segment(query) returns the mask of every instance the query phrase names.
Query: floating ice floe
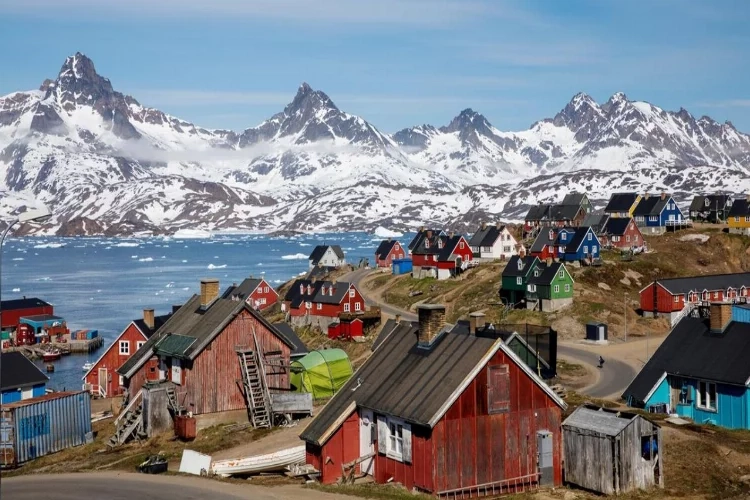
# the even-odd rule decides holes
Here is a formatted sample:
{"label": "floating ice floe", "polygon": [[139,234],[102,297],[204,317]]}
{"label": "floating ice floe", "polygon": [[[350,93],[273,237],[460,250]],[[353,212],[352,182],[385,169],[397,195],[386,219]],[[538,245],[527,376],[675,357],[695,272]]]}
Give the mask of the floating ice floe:
{"label": "floating ice floe", "polygon": [[41,243],[43,244],[38,244],[33,247],[33,248],[37,249],[52,248],[60,248],[65,246],[65,244],[63,243]]}
{"label": "floating ice floe", "polygon": [[138,257],[138,255],[132,255],[131,258],[133,259],[137,259]]}
{"label": "floating ice floe", "polygon": [[20,288],[14,288],[13,287],[12,292],[16,292],[15,293],[22,291],[21,290]]}
{"label": "floating ice floe", "polygon": [[185,263],[189,262],[185,259],[184,259],[180,262]]}
{"label": "floating ice floe", "polygon": [[210,231],[199,230],[191,229],[180,229],[173,234],[173,238],[184,239],[207,239],[213,237]]}
{"label": "floating ice floe", "polygon": [[308,258],[308,255],[307,255],[300,253],[296,253],[298,254],[285,255],[281,257],[281,259],[286,260],[303,260]]}
{"label": "floating ice floe", "polygon": [[25,259],[22,257],[17,257],[19,258],[14,258],[11,260],[16,261],[22,261]]}
{"label": "floating ice floe", "polygon": [[149,262],[153,261],[153,258],[151,257],[147,257],[145,258],[141,258],[137,260],[140,262]]}
{"label": "floating ice floe", "polygon": [[140,243],[134,242],[121,242],[113,245],[111,246],[116,247],[136,247],[140,246]]}
{"label": "floating ice floe", "polygon": [[227,267],[227,265],[226,264],[218,265],[210,264],[206,267],[210,270],[219,269],[223,269]]}

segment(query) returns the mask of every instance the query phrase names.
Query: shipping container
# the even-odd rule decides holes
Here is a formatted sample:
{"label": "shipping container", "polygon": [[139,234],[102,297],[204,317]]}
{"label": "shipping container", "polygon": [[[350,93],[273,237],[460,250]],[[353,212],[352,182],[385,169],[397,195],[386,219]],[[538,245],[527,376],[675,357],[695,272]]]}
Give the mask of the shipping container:
{"label": "shipping container", "polygon": [[602,342],[608,340],[608,328],[607,324],[596,322],[590,322],[586,324],[586,340],[593,341]]}
{"label": "shipping container", "polygon": [[413,266],[412,259],[392,259],[392,274],[397,275],[406,274],[412,272]]}
{"label": "shipping container", "polygon": [[87,330],[86,333],[86,339],[93,339],[98,337],[98,330],[94,330]]}
{"label": "shipping container", "polygon": [[82,445],[93,440],[91,425],[91,410],[90,395],[86,392],[60,392],[5,405],[0,416],[0,467],[14,467],[33,459],[69,448]]}

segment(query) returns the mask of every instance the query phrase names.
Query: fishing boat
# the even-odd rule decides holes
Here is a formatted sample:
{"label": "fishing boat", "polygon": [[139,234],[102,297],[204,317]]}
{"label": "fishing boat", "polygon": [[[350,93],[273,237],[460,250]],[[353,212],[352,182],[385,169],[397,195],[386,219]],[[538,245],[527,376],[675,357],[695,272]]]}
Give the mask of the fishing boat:
{"label": "fishing boat", "polygon": [[93,368],[95,364],[94,362],[88,361],[82,366],[82,370],[85,372],[87,372]]}
{"label": "fishing boat", "polygon": [[59,360],[61,356],[61,352],[57,349],[52,349],[54,350],[47,351],[43,353],[42,358],[44,362],[48,362],[52,361]]}
{"label": "fishing boat", "polygon": [[267,472],[283,471],[292,465],[303,463],[306,459],[305,452],[305,446],[297,446],[269,454],[229,460],[215,461],[212,464],[212,473],[225,477],[232,475],[246,475]]}

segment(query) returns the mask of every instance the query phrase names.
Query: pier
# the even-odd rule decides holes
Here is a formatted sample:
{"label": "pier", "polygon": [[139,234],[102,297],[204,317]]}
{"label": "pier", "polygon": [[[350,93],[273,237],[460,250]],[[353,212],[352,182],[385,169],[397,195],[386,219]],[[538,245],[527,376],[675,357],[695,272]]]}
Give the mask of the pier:
{"label": "pier", "polygon": [[30,359],[40,359],[44,353],[52,349],[58,349],[62,355],[74,353],[90,353],[98,349],[103,346],[104,341],[102,337],[98,336],[94,338],[82,340],[68,340],[65,342],[60,342],[54,341],[49,343],[8,347],[2,350],[5,352],[20,352]]}

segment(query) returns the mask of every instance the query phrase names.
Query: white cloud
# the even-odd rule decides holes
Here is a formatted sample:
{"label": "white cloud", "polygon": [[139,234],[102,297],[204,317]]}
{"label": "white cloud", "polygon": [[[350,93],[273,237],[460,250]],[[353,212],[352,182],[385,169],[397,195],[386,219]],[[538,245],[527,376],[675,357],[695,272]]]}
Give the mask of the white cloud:
{"label": "white cloud", "polygon": [[695,106],[701,108],[741,108],[750,107],[750,99],[730,99],[726,100],[711,102],[704,102],[696,103]]}

